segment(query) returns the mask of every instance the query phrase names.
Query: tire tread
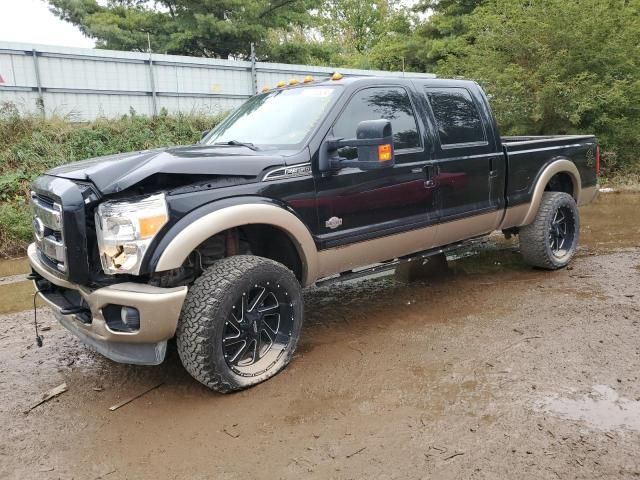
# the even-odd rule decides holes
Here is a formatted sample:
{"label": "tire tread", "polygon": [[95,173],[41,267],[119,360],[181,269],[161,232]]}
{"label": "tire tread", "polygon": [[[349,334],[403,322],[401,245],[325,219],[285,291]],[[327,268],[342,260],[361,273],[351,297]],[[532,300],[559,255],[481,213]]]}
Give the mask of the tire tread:
{"label": "tire tread", "polygon": [[[520,229],[519,236],[520,252],[525,262],[535,267],[550,270],[561,268],[567,264],[556,264],[547,252],[547,222],[550,215],[552,215],[559,202],[569,200],[575,207],[575,201],[569,194],[562,192],[544,192],[536,217],[532,223]],[[578,222],[577,209],[576,210],[576,222]]]}
{"label": "tire tread", "polygon": [[[221,393],[226,393],[246,387],[230,382],[218,368],[213,360],[215,330],[224,325],[214,320],[219,316],[222,302],[231,292],[236,284],[246,275],[255,269],[269,265],[280,270],[281,274],[294,276],[292,272],[282,265],[272,260],[261,257],[248,255],[238,255],[219,260],[201,274],[190,288],[183,307],[176,334],[178,353],[184,367],[194,378],[206,386]],[[293,349],[288,349],[285,353],[284,365],[288,364],[293,354]],[[269,376],[275,375],[276,371]]]}

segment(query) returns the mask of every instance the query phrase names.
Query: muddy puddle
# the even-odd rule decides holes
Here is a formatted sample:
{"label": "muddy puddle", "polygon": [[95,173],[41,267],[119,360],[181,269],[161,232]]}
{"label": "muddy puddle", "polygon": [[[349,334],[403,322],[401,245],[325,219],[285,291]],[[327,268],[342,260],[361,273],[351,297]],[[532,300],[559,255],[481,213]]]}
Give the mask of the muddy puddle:
{"label": "muddy puddle", "polygon": [[[581,209],[581,236],[580,245],[584,251],[602,253],[640,245],[640,194],[626,194],[607,193],[599,195],[595,202]],[[471,250],[456,253],[451,259],[450,270],[453,274],[484,274],[499,271],[517,273],[522,273],[531,269],[521,261],[517,249],[517,241],[506,241],[501,234],[494,234],[489,239],[475,244]],[[33,303],[31,283],[24,280],[24,275],[30,271],[26,258],[0,260],[0,314],[24,311],[32,308]],[[390,272],[367,277],[367,281],[389,277]],[[533,274],[525,274],[521,280],[525,281]]]}
{"label": "muddy puddle", "polygon": [[19,258],[0,260],[0,277],[12,277],[29,273],[29,266],[28,261],[26,257]]}
{"label": "muddy puddle", "polygon": [[581,230],[580,244],[588,249],[599,253],[625,248],[640,246],[640,194],[626,193],[600,193],[593,203],[581,208]]}
{"label": "muddy puddle", "polygon": [[538,406],[543,411],[570,420],[581,422],[590,427],[602,430],[612,430],[627,429],[640,431],[640,401],[622,397],[612,388],[606,385],[594,385],[590,393],[578,398],[568,398],[557,396],[550,397],[540,402]]}

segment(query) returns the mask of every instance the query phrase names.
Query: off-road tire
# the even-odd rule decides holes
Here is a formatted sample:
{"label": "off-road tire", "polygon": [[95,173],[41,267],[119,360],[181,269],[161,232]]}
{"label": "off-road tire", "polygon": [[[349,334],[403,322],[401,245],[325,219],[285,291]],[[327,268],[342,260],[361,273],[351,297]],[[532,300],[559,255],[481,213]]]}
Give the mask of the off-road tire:
{"label": "off-road tire", "polygon": [[[266,380],[281,371],[290,361],[296,348],[303,322],[303,303],[301,287],[293,273],[283,265],[269,259],[255,256],[239,255],[219,260],[201,274],[190,288],[182,310],[176,333],[178,354],[186,370],[197,380],[206,386],[218,392],[225,393],[250,387]],[[269,368],[257,375],[249,377],[237,374],[226,361],[223,346],[223,334],[225,323],[231,314],[232,309],[240,296],[260,282],[273,282],[287,292],[292,321],[288,344]]]}
{"label": "off-road tire", "polygon": [[[535,267],[550,270],[555,270],[567,266],[575,254],[579,238],[580,221],[578,208],[572,196],[563,192],[544,192],[536,217],[532,223],[520,229],[519,234],[520,252],[525,262]],[[553,224],[558,212],[566,216],[571,235],[567,240],[566,248],[561,249],[559,254],[554,254],[553,243],[551,239],[553,235]]]}

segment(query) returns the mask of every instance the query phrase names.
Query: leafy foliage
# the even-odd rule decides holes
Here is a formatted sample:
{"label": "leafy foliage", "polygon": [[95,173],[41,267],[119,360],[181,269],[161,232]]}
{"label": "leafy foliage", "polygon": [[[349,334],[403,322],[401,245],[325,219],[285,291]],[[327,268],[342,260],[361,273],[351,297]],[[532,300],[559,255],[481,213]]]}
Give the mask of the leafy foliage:
{"label": "leafy foliage", "polygon": [[420,24],[415,31],[415,35],[419,39],[417,60],[420,66],[428,71],[432,71],[438,63],[449,56],[454,55],[468,43],[473,43],[473,36],[467,35],[469,18],[477,7],[487,2],[487,0],[422,0],[416,5],[415,10],[429,16],[427,21]]}
{"label": "leafy foliage", "polygon": [[29,207],[23,203],[13,202],[15,203],[0,203],[0,256],[5,257],[17,254],[24,252],[25,247],[32,239],[31,216]]}
{"label": "leafy foliage", "polygon": [[640,96],[640,1],[588,0],[573,1],[559,0],[493,0],[477,8],[467,19],[468,30],[459,45],[438,64],[437,72],[444,76],[462,76],[478,80],[486,88],[504,134],[530,134],[596,133],[607,151],[604,165],[610,172],[626,163],[637,163],[637,152],[640,146],[640,105],[637,100]]}
{"label": "leafy foliage", "polygon": [[211,57],[226,58],[230,56],[247,57],[250,52],[250,43],[254,42],[262,50],[266,49],[265,41],[271,29],[287,30],[296,25],[306,25],[310,23],[310,0],[110,0],[105,4],[96,0],[48,0],[52,11],[59,17],[72,23],[88,36],[96,39],[98,48],[139,51],[147,51],[149,42],[153,52]]}

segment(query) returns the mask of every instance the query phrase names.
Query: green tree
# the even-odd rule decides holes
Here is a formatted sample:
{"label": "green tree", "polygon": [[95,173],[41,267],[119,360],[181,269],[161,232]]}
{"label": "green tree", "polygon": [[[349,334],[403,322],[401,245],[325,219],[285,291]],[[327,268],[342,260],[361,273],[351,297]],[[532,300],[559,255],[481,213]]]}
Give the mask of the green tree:
{"label": "green tree", "polygon": [[373,0],[369,3],[358,0],[325,0],[317,13],[320,23],[318,30],[324,44],[331,46],[334,52],[330,61],[335,65],[363,68],[398,69],[403,68],[404,60],[410,54],[411,40],[417,16],[399,0]]}
{"label": "green tree", "polygon": [[438,73],[445,76],[462,76],[480,81],[489,94],[503,132],[509,134],[596,133],[608,151],[607,166],[611,170],[621,163],[637,162],[637,152],[640,146],[640,36],[640,0],[492,0],[477,9],[469,16],[468,29],[460,46],[440,62]]}
{"label": "green tree", "polygon": [[430,71],[436,66],[438,62],[460,50],[468,42],[472,42],[474,37],[466,35],[468,30],[468,20],[471,13],[479,6],[488,0],[422,0],[413,8],[425,19],[416,29],[415,34],[416,38],[412,39],[416,47],[413,51],[416,53],[412,59],[412,67]]}
{"label": "green tree", "polygon": [[320,28],[325,40],[362,54],[377,42],[383,28],[383,24],[392,7],[388,0],[373,0],[369,2],[364,2],[360,0],[325,0],[320,10],[320,15],[324,20]]}
{"label": "green tree", "polygon": [[300,25],[307,25],[310,21],[309,10],[314,0],[109,0],[105,3],[93,0],[48,0],[53,13],[77,26],[86,35],[95,39],[98,48],[135,51],[147,51],[147,36],[150,37],[152,50],[156,52],[211,57],[226,58],[230,56],[247,57],[250,51],[250,43],[254,42],[261,51],[268,51],[266,40],[270,31],[274,29],[285,31]]}
{"label": "green tree", "polygon": [[259,49],[257,57],[261,60],[282,63],[312,65],[330,65],[334,63],[335,49],[333,45],[313,35],[313,31],[307,27],[300,26],[294,29],[283,30],[279,29],[270,31],[263,48]]}

